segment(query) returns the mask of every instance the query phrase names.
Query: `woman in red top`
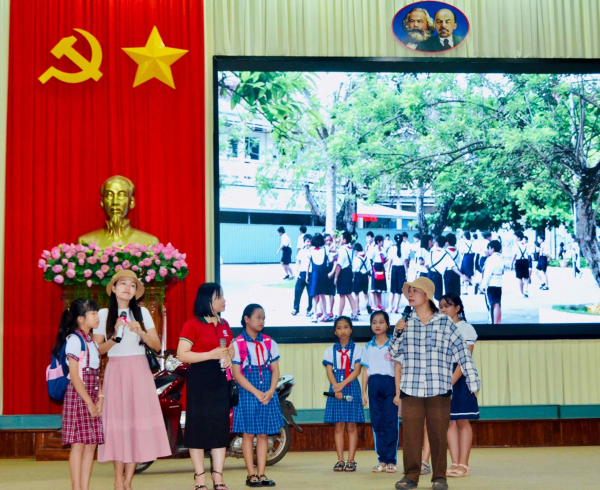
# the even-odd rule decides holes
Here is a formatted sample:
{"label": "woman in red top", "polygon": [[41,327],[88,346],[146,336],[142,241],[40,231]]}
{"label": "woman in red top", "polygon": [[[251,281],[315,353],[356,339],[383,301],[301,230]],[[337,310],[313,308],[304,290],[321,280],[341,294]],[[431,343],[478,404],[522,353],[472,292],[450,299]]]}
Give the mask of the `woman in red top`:
{"label": "woman in red top", "polygon": [[230,405],[227,378],[222,368],[230,368],[232,356],[230,349],[220,347],[221,339],[225,339],[225,344],[229,346],[233,338],[229,324],[219,316],[225,309],[225,299],[221,287],[215,283],[204,283],[198,290],[194,306],[195,317],[188,320],[181,331],[177,354],[179,361],[191,364],[186,377],[187,386],[187,408],[185,438],[194,466],[195,490],[205,490],[204,451],[211,449],[213,464],[212,476],[215,490],[228,490],[223,481],[223,470],[227,447],[230,440],[230,424],[229,417]]}

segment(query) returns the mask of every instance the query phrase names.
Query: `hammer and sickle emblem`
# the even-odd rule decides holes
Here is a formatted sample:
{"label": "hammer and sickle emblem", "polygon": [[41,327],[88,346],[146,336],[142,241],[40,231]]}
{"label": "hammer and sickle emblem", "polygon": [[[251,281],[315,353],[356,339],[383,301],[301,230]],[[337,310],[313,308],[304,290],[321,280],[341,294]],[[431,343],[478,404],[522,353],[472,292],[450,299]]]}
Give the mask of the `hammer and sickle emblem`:
{"label": "hammer and sickle emblem", "polygon": [[54,67],[50,67],[39,77],[39,81],[44,84],[52,77],[67,83],[81,83],[91,78],[97,82],[103,75],[99,70],[102,60],[102,50],[100,45],[96,38],[91,34],[81,29],[73,29],[85,37],[91,48],[91,60],[87,60],[72,47],[77,39],[73,36],[62,38],[50,52],[59,60],[62,56],[66,56],[82,70],[76,73],[69,73],[58,70]]}

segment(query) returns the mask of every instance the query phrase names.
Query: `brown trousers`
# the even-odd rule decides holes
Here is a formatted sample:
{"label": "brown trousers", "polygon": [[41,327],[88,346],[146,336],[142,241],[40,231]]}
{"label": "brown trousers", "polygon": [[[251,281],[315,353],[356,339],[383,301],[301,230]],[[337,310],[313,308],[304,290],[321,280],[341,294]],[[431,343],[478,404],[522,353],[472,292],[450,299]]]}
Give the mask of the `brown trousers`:
{"label": "brown trousers", "polygon": [[434,396],[425,398],[415,397],[402,397],[403,454],[404,475],[415,482],[419,481],[422,456],[422,450],[424,439],[424,424],[426,420],[429,441],[431,446],[432,464],[432,481],[436,478],[446,478],[447,462],[447,433],[450,419],[451,397]]}

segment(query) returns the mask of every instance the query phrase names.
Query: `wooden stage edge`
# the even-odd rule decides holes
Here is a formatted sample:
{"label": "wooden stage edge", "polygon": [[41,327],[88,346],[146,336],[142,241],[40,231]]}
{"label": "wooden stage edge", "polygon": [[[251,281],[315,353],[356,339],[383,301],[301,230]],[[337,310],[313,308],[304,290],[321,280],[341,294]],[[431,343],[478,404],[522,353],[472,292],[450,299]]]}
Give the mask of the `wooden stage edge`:
{"label": "wooden stage edge", "polygon": [[[482,420],[473,422],[474,447],[546,447],[600,445],[600,417],[591,419],[513,420]],[[0,459],[34,459],[42,461],[68,460],[68,447],[62,448],[59,430],[47,429],[40,430],[31,429],[27,430],[0,430]],[[301,424],[303,431],[302,435],[292,428],[291,451],[334,451],[334,433],[332,425],[320,424]],[[359,436],[359,449],[373,449],[373,436],[370,424],[358,424]],[[400,429],[400,447],[402,447],[402,429]]]}

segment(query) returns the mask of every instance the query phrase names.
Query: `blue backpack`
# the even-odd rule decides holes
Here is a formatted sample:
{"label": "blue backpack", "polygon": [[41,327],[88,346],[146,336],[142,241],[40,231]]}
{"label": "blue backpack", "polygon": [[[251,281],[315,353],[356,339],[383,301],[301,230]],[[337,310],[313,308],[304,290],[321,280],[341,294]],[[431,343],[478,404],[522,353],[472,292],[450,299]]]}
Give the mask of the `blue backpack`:
{"label": "blue backpack", "polygon": [[[63,401],[66,393],[67,388],[70,382],[69,371],[66,356],[66,351],[67,341],[63,345],[58,360],[52,353],[51,364],[47,367],[46,374],[47,388],[49,396],[53,399],[59,401]],[[86,352],[86,347],[84,339],[79,334],[74,334],[80,339],[82,352]],[[81,361],[79,364],[80,368],[83,367]]]}

